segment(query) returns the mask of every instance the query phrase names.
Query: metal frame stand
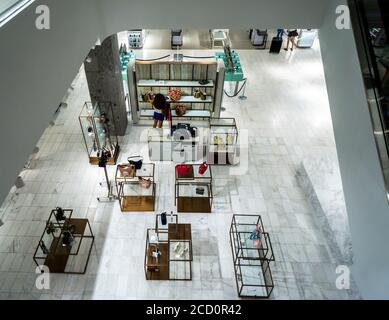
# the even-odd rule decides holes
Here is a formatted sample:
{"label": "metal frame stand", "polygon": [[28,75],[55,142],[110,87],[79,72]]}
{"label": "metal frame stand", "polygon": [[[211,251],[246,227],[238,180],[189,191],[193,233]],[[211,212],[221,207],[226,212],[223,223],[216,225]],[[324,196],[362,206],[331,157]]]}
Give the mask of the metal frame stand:
{"label": "metal frame stand", "polygon": [[246,100],[247,98],[247,96],[245,94],[247,83],[247,77],[244,84],[244,87],[242,93],[238,98],[241,100]]}
{"label": "metal frame stand", "polygon": [[[105,197],[97,197],[97,200],[100,202],[112,202],[116,200],[118,200],[118,196],[114,195],[113,190],[113,184],[109,179],[107,169],[106,167],[106,163],[105,163],[103,168],[104,168],[105,177],[106,179],[105,183],[107,184],[108,192],[107,196]],[[99,185],[102,186],[103,186],[104,182],[100,182]]]}

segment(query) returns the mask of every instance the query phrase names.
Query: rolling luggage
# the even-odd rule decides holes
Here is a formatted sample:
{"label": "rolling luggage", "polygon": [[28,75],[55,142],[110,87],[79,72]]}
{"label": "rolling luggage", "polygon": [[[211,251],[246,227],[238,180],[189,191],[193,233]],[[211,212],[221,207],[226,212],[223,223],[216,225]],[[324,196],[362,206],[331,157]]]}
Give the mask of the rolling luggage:
{"label": "rolling luggage", "polygon": [[283,41],[282,42],[282,38],[273,37],[269,53],[279,53],[281,49]]}

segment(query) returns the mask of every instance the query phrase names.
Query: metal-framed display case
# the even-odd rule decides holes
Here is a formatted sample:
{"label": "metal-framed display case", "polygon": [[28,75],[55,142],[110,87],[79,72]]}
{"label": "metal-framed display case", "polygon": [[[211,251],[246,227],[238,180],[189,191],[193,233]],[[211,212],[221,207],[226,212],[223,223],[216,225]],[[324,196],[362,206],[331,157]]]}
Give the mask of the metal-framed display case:
{"label": "metal-framed display case", "polygon": [[156,185],[154,177],[155,169],[155,164],[151,163],[143,163],[141,168],[135,171],[135,176],[123,176],[120,167],[129,166],[128,162],[125,164],[119,164],[117,167],[115,179],[119,202],[122,212],[138,212],[155,211]]}
{"label": "metal-framed display case", "polygon": [[236,124],[235,118],[211,118],[210,121],[210,129],[208,149],[207,156],[207,161],[209,164],[226,165],[231,165],[235,164],[237,146],[238,136],[238,130]]}
{"label": "metal-framed display case", "polygon": [[213,200],[212,179],[212,172],[211,165],[208,165],[208,168],[204,174],[199,173],[200,164],[186,164],[190,169],[189,174],[183,175],[178,173],[177,170],[178,164],[175,168],[175,204],[177,207],[177,212],[198,213],[211,213],[212,211]]}
{"label": "metal-framed display case", "polygon": [[43,233],[40,239],[34,254],[33,259],[37,266],[46,266],[51,273],[85,274],[87,269],[88,264],[95,239],[88,219],[73,218],[73,209],[66,209],[57,208],[52,210]]}
{"label": "metal-framed display case", "polygon": [[90,163],[96,165],[99,163],[99,157],[104,150],[110,154],[107,164],[110,165],[115,165],[118,157],[120,148],[118,142],[118,138],[115,124],[115,120],[112,105],[110,102],[100,103],[85,102],[85,103],[79,116],[79,120],[86,148]]}
{"label": "metal-framed display case", "polygon": [[244,215],[238,214],[233,216],[230,229],[230,241],[234,265],[237,289],[239,297],[262,298],[269,298],[274,288],[274,284],[270,266],[270,262],[275,260],[269,234],[264,230],[261,216],[257,215]]}
{"label": "metal-framed display case", "polygon": [[167,228],[147,229],[144,266],[146,280],[169,280],[188,281],[192,280],[192,266],[193,258],[192,241],[191,224],[179,224],[175,214],[175,223],[169,223]]}

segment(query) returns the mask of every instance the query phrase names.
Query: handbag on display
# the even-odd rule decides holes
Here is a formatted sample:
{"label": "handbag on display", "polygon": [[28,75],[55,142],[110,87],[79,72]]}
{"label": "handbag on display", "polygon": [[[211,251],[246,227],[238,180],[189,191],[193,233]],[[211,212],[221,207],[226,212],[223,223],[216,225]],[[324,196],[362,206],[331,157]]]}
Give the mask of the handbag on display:
{"label": "handbag on display", "polygon": [[161,215],[161,221],[162,225],[167,225],[167,217],[166,212],[163,212]]}
{"label": "handbag on display", "polygon": [[200,90],[195,90],[193,95],[194,97],[202,100],[206,100],[206,94],[205,94]]}
{"label": "handbag on display", "polygon": [[130,165],[134,165],[136,170],[138,170],[142,168],[143,161],[143,157],[136,155],[137,156],[132,156],[127,158],[127,159],[130,164]]}
{"label": "handbag on display", "polygon": [[142,177],[139,177],[139,185],[143,188],[147,189],[150,188],[151,184],[152,184],[151,179],[146,179]]}
{"label": "handbag on display", "polygon": [[152,103],[154,99],[154,95],[150,92],[148,93],[142,94],[142,98],[143,102],[147,102]]}
{"label": "handbag on display", "polygon": [[203,175],[207,171],[209,164],[208,166],[207,162],[202,162],[204,163],[200,165],[199,170],[198,169],[199,174]]}
{"label": "handbag on display", "polygon": [[130,164],[122,164],[118,165],[118,168],[122,177],[130,178],[134,178],[136,174],[136,170],[134,165]]}
{"label": "handbag on display", "polygon": [[205,189],[201,187],[197,187],[196,190],[196,194],[200,195],[204,195],[205,191]]}
{"label": "handbag on display", "polygon": [[43,253],[43,254],[48,255],[49,253],[49,252],[44,242],[42,240],[40,243],[40,247]]}
{"label": "handbag on display", "polygon": [[66,217],[62,208],[61,207],[57,207],[55,210],[55,216],[57,221],[63,221],[67,218]]}
{"label": "handbag on display", "polygon": [[185,105],[177,105],[175,108],[176,116],[179,117],[180,117],[186,114],[187,108],[187,106]]}
{"label": "handbag on display", "polygon": [[170,98],[173,102],[176,102],[180,100],[182,95],[182,91],[179,89],[170,89],[168,92],[168,94]]}
{"label": "handbag on display", "polygon": [[191,173],[192,165],[186,165],[182,164],[184,165],[178,165],[176,166],[176,170],[177,174],[182,175],[189,175]]}

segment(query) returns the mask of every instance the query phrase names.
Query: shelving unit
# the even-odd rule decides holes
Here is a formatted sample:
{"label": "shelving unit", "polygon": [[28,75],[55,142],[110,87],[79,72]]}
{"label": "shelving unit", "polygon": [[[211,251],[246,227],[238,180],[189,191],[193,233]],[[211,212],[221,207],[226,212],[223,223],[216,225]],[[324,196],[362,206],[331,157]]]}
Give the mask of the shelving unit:
{"label": "shelving unit", "polygon": [[[177,104],[185,104],[187,107],[187,113],[184,118],[199,117],[204,117],[208,118],[214,115],[219,116],[220,112],[223,95],[224,81],[224,65],[222,61],[218,62],[214,57],[207,59],[194,59],[179,61],[173,60],[141,61],[137,60],[132,62],[128,67],[128,85],[131,103],[131,111],[133,122],[137,123],[141,120],[152,120],[153,116],[153,109],[150,103],[143,101],[142,96],[147,93],[155,94],[159,93],[168,96],[169,89],[179,89],[183,92],[180,100],[175,102],[171,101],[172,117],[176,117],[174,109]],[[195,98],[194,93],[198,90],[202,91],[205,95],[206,99]],[[209,81],[205,84],[200,84],[200,81]]]}
{"label": "shelving unit", "polygon": [[202,85],[198,81],[176,80],[160,80],[162,81],[154,80],[139,80],[137,85],[139,86],[137,87],[160,87],[164,88],[169,87],[167,88],[173,87],[190,88],[194,87],[199,88],[213,88],[214,86],[214,81],[210,80],[208,84]]}
{"label": "shelving unit", "polygon": [[[248,215],[238,214],[233,216],[230,229],[230,242],[232,253],[238,293],[239,297],[254,298],[269,298],[274,288],[274,283],[270,267],[270,262],[275,261],[275,259],[269,234],[264,229],[261,216],[257,215]],[[261,237],[257,238],[253,237],[253,233],[257,231],[259,227]]]}
{"label": "shelving unit", "polygon": [[[204,175],[199,174],[198,169],[199,171],[200,164],[192,164],[193,174],[183,176],[178,174],[175,168],[175,203],[177,207],[177,212],[200,213],[211,213],[212,211],[213,198],[212,181],[212,170],[210,165]],[[204,193],[200,194],[197,191],[198,188],[202,189]]]}
{"label": "shelving unit", "polygon": [[[151,163],[143,163],[142,168],[136,171],[135,177],[124,177],[122,176],[118,165],[116,172],[115,179],[118,196],[121,209],[124,212],[141,212],[154,211],[155,209],[156,185],[154,177],[155,165]],[[151,183],[150,188],[142,188],[139,183],[140,178],[150,179]]]}

